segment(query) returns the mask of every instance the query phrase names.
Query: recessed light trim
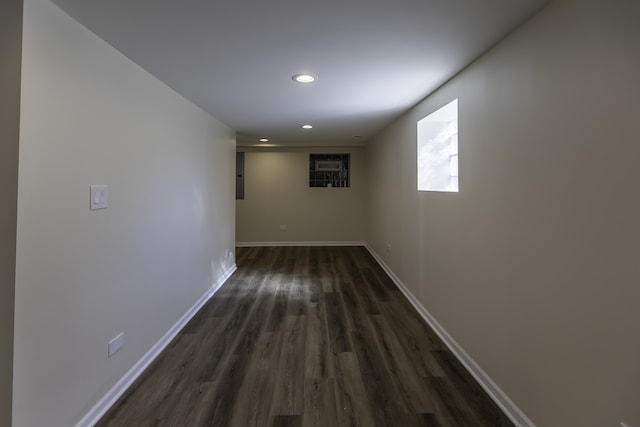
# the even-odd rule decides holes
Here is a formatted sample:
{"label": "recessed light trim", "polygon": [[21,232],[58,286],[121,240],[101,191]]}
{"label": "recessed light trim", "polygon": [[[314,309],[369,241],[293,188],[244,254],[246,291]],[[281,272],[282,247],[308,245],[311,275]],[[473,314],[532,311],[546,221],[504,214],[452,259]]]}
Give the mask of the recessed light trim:
{"label": "recessed light trim", "polygon": [[303,124],[301,127],[301,128],[306,130],[314,128],[313,127],[313,125],[309,124]]}
{"label": "recessed light trim", "polygon": [[316,77],[310,74],[307,74],[303,73],[301,74],[297,74],[293,76],[292,77],[293,80],[299,83],[304,83],[306,84],[314,82],[316,79]]}
{"label": "recessed light trim", "polygon": [[267,138],[261,138],[260,137],[259,142],[269,142],[269,139]]}

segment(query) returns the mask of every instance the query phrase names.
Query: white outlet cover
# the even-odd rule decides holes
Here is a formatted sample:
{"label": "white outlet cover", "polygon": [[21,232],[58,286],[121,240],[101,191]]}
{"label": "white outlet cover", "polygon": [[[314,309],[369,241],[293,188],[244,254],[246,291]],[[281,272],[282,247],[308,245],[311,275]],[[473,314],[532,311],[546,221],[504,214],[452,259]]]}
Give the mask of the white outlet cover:
{"label": "white outlet cover", "polygon": [[90,210],[104,209],[108,207],[108,185],[90,185]]}
{"label": "white outlet cover", "polygon": [[108,357],[110,357],[116,353],[123,347],[124,343],[124,333],[122,332],[108,342]]}

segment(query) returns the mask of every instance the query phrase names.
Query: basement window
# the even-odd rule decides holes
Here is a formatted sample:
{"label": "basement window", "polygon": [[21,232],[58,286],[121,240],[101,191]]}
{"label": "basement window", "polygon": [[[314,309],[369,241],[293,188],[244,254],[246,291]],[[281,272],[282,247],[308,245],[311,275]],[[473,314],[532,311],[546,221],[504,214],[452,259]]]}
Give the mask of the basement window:
{"label": "basement window", "polygon": [[456,99],[448,104],[417,122],[417,191],[459,192],[458,169],[458,100]]}
{"label": "basement window", "polygon": [[350,183],[349,172],[350,154],[309,154],[309,187],[349,187]]}

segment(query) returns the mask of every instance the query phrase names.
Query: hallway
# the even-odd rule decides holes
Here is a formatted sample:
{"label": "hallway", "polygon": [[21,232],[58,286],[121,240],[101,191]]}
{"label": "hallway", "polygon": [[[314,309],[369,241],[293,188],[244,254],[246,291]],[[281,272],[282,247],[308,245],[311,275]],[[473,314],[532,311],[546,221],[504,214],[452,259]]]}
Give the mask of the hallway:
{"label": "hallway", "polygon": [[102,420],[98,426],[272,426],[276,427],[293,426],[501,426],[512,425],[425,323],[364,247],[265,247],[237,249],[238,270],[192,320]]}

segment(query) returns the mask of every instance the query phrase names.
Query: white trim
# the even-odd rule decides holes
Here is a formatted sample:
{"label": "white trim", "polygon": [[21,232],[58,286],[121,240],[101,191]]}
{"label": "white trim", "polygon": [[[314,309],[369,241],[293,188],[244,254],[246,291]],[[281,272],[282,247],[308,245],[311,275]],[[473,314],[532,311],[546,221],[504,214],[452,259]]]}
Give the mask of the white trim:
{"label": "white trim", "polygon": [[76,425],[76,427],[87,427],[94,426],[100,419],[144,371],[159,355],[187,323],[222,286],[236,270],[237,266],[235,264],[225,272],[201,298],[185,313],[143,357],[136,362],[133,366],[94,406]]}
{"label": "white trim", "polygon": [[290,246],[364,246],[367,244],[362,241],[290,241],[286,242],[236,242],[236,247],[267,247]]}
{"label": "white trim", "polygon": [[535,427],[535,425],[500,388],[447,332],[418,300],[369,245],[365,242],[364,246],[371,254],[422,317],[443,341],[448,348],[466,369],[482,387],[503,412],[519,427]]}

